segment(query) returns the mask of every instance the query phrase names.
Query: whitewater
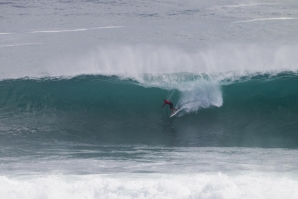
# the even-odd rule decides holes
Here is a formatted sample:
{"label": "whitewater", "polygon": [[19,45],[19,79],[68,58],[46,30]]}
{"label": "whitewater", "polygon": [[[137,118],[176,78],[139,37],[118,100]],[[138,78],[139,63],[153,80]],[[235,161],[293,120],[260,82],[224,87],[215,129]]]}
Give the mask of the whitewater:
{"label": "whitewater", "polygon": [[[297,2],[292,0],[280,1],[244,1],[240,3],[234,0],[188,1],[81,1],[11,1],[7,0],[0,3],[0,198],[24,198],[178,198],[222,199],[243,198],[298,198],[298,172],[297,159],[298,137],[298,71]],[[182,109],[171,119],[169,107],[162,107],[164,99],[171,100],[176,108]]]}

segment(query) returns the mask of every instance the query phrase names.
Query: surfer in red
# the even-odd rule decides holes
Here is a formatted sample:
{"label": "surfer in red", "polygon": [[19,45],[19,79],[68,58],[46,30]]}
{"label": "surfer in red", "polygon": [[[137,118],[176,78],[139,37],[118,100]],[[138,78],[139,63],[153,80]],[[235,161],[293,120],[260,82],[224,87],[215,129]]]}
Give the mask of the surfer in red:
{"label": "surfer in red", "polygon": [[163,108],[167,103],[170,107],[170,109],[172,113],[173,114],[178,110],[173,107],[173,103],[168,100],[164,99],[164,103],[162,107],[160,108]]}

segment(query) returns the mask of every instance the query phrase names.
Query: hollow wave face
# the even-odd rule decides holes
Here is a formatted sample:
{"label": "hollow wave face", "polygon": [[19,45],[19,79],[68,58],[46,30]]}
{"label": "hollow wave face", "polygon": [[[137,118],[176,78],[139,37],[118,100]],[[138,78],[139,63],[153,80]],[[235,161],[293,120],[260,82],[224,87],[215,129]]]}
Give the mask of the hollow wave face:
{"label": "hollow wave face", "polygon": [[[115,76],[80,76],[68,79],[61,78],[55,79],[28,79],[6,80],[0,81],[1,101],[0,119],[1,127],[0,131],[3,136],[2,144],[7,144],[15,140],[27,142],[35,141],[40,142],[48,139],[86,142],[101,144],[136,144],[178,146],[218,146],[291,147],[296,148],[298,145],[296,141],[298,136],[296,130],[298,126],[297,119],[297,87],[298,79],[296,73],[280,73],[273,77],[269,74],[256,76],[233,82],[214,82],[200,77],[180,83],[185,85],[185,89],[165,89],[161,87],[150,85],[131,79],[125,79]],[[170,118],[170,111],[168,107],[161,108],[164,98],[170,99],[177,108],[182,107],[177,116]],[[186,74],[175,74],[180,77]],[[19,139],[11,139],[15,137]]]}

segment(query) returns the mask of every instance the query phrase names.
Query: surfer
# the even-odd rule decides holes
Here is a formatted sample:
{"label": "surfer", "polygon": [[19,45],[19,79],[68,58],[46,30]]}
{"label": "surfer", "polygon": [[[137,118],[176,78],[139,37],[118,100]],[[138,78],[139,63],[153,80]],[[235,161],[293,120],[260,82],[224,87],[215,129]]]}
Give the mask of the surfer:
{"label": "surfer", "polygon": [[163,108],[167,103],[170,107],[170,109],[172,113],[173,114],[179,109],[175,109],[173,106],[173,103],[168,100],[164,99],[164,103],[162,107],[160,108]]}

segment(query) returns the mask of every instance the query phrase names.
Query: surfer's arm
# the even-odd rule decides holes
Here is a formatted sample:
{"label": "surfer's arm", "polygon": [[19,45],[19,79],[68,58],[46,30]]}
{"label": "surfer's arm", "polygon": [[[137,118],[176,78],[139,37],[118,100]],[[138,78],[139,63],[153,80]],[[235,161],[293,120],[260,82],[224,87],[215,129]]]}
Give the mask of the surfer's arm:
{"label": "surfer's arm", "polygon": [[166,105],[165,102],[161,108],[162,108]]}

